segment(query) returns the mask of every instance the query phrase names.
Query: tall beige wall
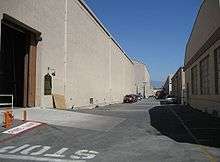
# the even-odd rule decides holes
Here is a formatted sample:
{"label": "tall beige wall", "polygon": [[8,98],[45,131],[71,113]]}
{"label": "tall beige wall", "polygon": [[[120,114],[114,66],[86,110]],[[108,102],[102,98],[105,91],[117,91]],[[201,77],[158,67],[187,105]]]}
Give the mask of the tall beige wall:
{"label": "tall beige wall", "polygon": [[68,0],[67,35],[67,67],[66,98],[68,101],[70,107],[73,105],[77,107],[80,106],[89,106],[89,98],[94,98],[94,105],[99,105],[118,102],[122,102],[124,95],[133,91],[133,65],[131,61],[127,58],[121,50],[97,23],[88,13],[82,5],[77,1]]}
{"label": "tall beige wall", "polygon": [[172,79],[172,95],[174,95],[177,99],[178,103],[183,104],[185,101],[185,96],[186,98],[185,93],[185,72],[184,72],[182,67],[180,67],[176,72],[172,78],[171,81]]}
{"label": "tall beige wall", "polygon": [[[216,95],[215,92],[215,78],[214,59],[214,50],[219,47],[220,47],[220,40],[219,40],[210,48],[198,59],[187,69],[185,73],[186,85],[188,84],[189,86],[189,92],[188,90],[189,96],[188,101],[190,104],[192,106],[196,108],[200,109],[204,111],[209,111],[210,113],[214,110],[218,110],[220,114],[220,95]],[[200,83],[200,70],[199,65],[200,67],[200,61],[206,57],[209,55],[209,80],[210,94],[208,95],[203,95],[201,94]],[[198,90],[198,95],[194,95],[192,94],[192,90],[191,81],[192,83],[191,76],[191,68],[195,66],[196,64],[198,68],[198,74],[197,72],[198,78],[197,82]]]}
{"label": "tall beige wall", "polygon": [[192,56],[196,54],[196,53],[207,40],[207,39],[211,37],[214,32],[219,28],[220,24],[220,17],[219,0],[204,0],[202,6],[201,4],[200,10],[197,16],[196,22],[195,23],[186,48],[186,53],[185,62],[188,62]]}
{"label": "tall beige wall", "polygon": [[66,98],[68,103],[68,107],[73,105],[78,106],[85,106],[89,105],[89,99],[94,97],[94,103],[103,103],[109,100],[108,96],[109,78],[109,62],[110,40],[104,32],[88,14],[86,10],[76,1],[68,0],[67,35],[67,65],[66,74],[67,72],[66,81]]}
{"label": "tall beige wall", "polygon": [[163,86],[163,90],[164,90],[166,94],[171,94],[172,90],[172,80],[171,80],[173,76],[173,74],[169,75],[168,75],[167,79]]}
{"label": "tall beige wall", "polygon": [[145,92],[145,96],[147,97],[153,94],[153,92],[151,88],[151,81],[149,72],[147,68],[144,64],[137,61],[133,61],[134,63],[135,82],[136,88],[136,92],[141,93],[143,96]]}
{"label": "tall beige wall", "polygon": [[123,99],[124,95],[132,93],[134,93],[134,70],[133,63],[124,56],[126,55],[123,55],[121,50],[117,47],[115,43],[111,43],[111,89],[111,98],[112,102],[116,102],[124,100]]}
{"label": "tall beige wall", "polygon": [[38,43],[37,56],[37,83],[36,104],[38,105],[51,106],[51,96],[44,96],[43,93],[44,86],[43,83],[43,78],[47,71],[48,67],[55,68],[56,70],[56,77],[54,77],[54,92],[63,94],[64,90],[64,80],[63,82],[64,74],[64,61],[63,57],[64,49],[64,14],[65,0],[56,0],[56,4],[54,0],[20,0],[0,0],[0,12],[1,18],[3,13],[5,13],[24,23],[29,26],[41,32],[42,34],[43,41]]}
{"label": "tall beige wall", "polygon": [[[4,13],[9,15],[42,33],[42,41],[38,43],[37,58],[37,92],[36,96],[37,106],[52,107],[52,96],[44,96],[44,74],[55,72],[56,75],[53,78],[53,93],[65,95],[68,108],[85,106],[91,106],[89,102],[90,98],[94,98],[94,106],[97,105],[107,104],[117,102],[122,102],[124,95],[131,93],[134,93],[134,73],[133,64],[120,48],[116,44],[108,34],[103,29],[85,8],[78,0],[4,0],[0,2],[0,16]],[[47,71],[49,66],[51,70]]]}
{"label": "tall beige wall", "polygon": [[[190,37],[186,48],[185,65],[185,78],[187,94],[187,102],[193,107],[205,111],[212,113],[214,110],[220,112],[220,95],[215,94],[215,61],[214,52],[220,45],[219,35],[220,23],[220,4],[219,0],[205,0],[201,6]],[[209,76],[208,75],[209,85],[208,83],[210,93],[205,95],[201,93],[200,62],[209,55],[208,63],[209,62],[208,68],[208,72]],[[198,94],[192,94],[192,85],[191,70],[196,64],[198,69],[197,73],[198,79],[196,80],[198,89]]]}

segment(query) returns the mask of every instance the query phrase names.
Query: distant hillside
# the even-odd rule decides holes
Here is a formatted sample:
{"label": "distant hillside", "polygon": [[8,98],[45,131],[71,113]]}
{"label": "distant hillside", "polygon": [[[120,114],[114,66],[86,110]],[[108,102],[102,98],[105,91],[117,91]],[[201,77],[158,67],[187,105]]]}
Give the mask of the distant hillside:
{"label": "distant hillside", "polygon": [[154,88],[161,88],[162,86],[162,82],[160,81],[153,81],[151,82]]}

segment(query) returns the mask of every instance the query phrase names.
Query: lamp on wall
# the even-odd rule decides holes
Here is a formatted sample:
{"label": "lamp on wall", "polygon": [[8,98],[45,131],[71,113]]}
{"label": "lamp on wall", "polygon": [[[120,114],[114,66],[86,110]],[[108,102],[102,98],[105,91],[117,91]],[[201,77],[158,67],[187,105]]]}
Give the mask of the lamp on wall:
{"label": "lamp on wall", "polygon": [[56,69],[48,67],[48,74],[49,72],[52,76],[56,76]]}

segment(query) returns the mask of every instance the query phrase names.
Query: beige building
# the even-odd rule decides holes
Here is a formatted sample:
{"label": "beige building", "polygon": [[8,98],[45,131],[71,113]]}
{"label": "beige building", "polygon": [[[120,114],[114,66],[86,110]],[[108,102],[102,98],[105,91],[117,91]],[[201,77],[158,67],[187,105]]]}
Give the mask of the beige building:
{"label": "beige building", "polygon": [[136,90],[136,94],[143,94],[141,95],[145,98],[151,96],[149,95],[153,95],[153,90],[151,86],[151,82],[149,70],[148,70],[146,65],[145,64],[140,62],[136,60],[133,60],[134,64],[135,81]]}
{"label": "beige building", "polygon": [[136,92],[134,77],[134,64],[124,51],[89,8],[82,0],[0,0],[1,38],[1,44],[0,83],[1,81],[0,93],[13,93],[16,101],[16,106],[25,107],[38,106],[49,107],[53,107],[52,94],[58,94],[66,98],[66,108],[88,106],[103,105],[113,103],[122,102],[124,95]]}
{"label": "beige building", "polygon": [[220,0],[204,0],[201,6],[194,24],[192,32],[189,39],[186,47],[185,64],[184,68],[186,77],[187,97],[187,101],[192,107],[197,108],[204,111],[208,111],[209,113],[213,113],[220,112]]}
{"label": "beige building", "polygon": [[168,75],[168,76],[164,84],[162,89],[163,89],[166,95],[171,94],[172,90],[172,80],[171,80],[173,76],[174,75]]}
{"label": "beige building", "polygon": [[180,67],[174,75],[171,80],[172,80],[172,95],[173,95],[177,98],[177,102],[180,104],[184,104],[185,100],[185,96],[186,98],[185,93],[185,72],[183,71],[183,67]]}

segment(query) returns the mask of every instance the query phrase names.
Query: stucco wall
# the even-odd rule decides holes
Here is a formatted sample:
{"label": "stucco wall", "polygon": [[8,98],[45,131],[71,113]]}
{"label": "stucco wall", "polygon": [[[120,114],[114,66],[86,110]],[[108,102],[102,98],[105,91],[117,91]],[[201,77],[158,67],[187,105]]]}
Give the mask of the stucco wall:
{"label": "stucco wall", "polygon": [[[202,53],[200,57],[188,67],[187,68],[185,73],[186,85],[188,85],[187,92],[188,93],[187,102],[193,107],[211,113],[215,110],[220,113],[220,95],[215,95],[215,80],[214,57],[214,50],[220,46],[220,40],[219,40],[213,44],[208,43],[212,46]],[[193,28],[191,36],[187,45],[185,61],[185,65],[188,63],[189,59],[197,53],[197,52],[214,33],[216,30],[220,28],[220,11],[219,0],[214,0],[210,1],[208,0],[204,0],[199,12]],[[209,54],[209,77],[210,85],[209,83],[210,91],[210,95],[202,95],[200,87],[200,64],[201,60],[208,56]],[[192,95],[191,74],[191,69],[197,64],[198,71],[197,75],[198,75],[197,85],[198,89],[198,95]]]}
{"label": "stucco wall", "polygon": [[133,65],[130,61],[119,48],[97,23],[88,13],[82,6],[78,1],[68,0],[68,16],[67,20],[68,24],[67,31],[68,43],[67,47],[68,51],[67,58],[67,71],[66,94],[66,98],[69,104],[68,107],[71,107],[73,105],[77,107],[82,106],[89,106],[89,98],[94,98],[94,105],[99,105],[113,103],[118,102],[122,102],[124,95],[132,92],[133,80]]}
{"label": "stucco wall", "polygon": [[123,99],[124,95],[132,93],[134,93],[134,72],[133,65],[122,53],[117,46],[113,43],[111,43],[111,89],[111,98],[112,102],[116,102],[124,100]]}
{"label": "stucco wall", "polygon": [[55,4],[53,0],[36,1],[34,0],[4,0],[0,2],[0,15],[2,16],[3,13],[5,13],[24,23],[29,26],[41,32],[42,34],[43,41],[38,43],[37,56],[37,88],[36,99],[37,105],[51,106],[52,102],[51,101],[51,96],[47,97],[43,95],[43,78],[47,71],[47,67],[56,68],[56,76],[54,79],[54,87],[57,87],[53,90],[57,93],[63,93],[64,87],[63,88],[64,69],[63,62],[64,62],[63,58],[64,46],[64,8],[65,4],[64,0],[57,0]]}
{"label": "stucco wall", "polygon": [[147,97],[151,95],[152,95],[151,85],[151,81],[149,72],[147,68],[144,64],[137,61],[133,61],[134,63],[135,82],[136,86],[136,91],[137,91],[143,95],[144,91],[145,88],[145,96]]}
{"label": "stucco wall", "polygon": [[94,97],[94,103],[100,103],[108,101],[107,95],[108,91],[109,83],[109,69],[108,71],[109,63],[109,39],[103,31],[94,21],[82,7],[78,2],[70,0],[68,1],[67,38],[67,52],[67,67],[66,98],[69,104],[68,107],[73,105],[78,106],[85,106],[89,105],[89,99]]}
{"label": "stucco wall", "polygon": [[186,48],[186,52],[185,63],[189,61],[192,56],[196,54],[196,53],[207,40],[219,27],[220,25],[220,9],[219,0],[204,0],[203,4],[202,4],[196,20],[194,26],[193,30],[190,37]]}
{"label": "stucco wall", "polygon": [[177,99],[180,104],[185,102],[185,96],[186,98],[185,93],[185,72],[184,72],[182,67],[180,68],[179,68],[172,78],[171,81],[172,79],[172,95],[174,95]]}
{"label": "stucco wall", "polygon": [[[202,109],[200,110],[206,111],[213,112],[211,111],[216,110],[220,112],[220,95],[216,95],[215,92],[215,79],[214,60],[214,50],[220,46],[220,40],[219,40],[209,49],[195,62],[186,70],[185,74],[186,80],[186,85],[188,82],[189,86],[189,104],[195,108]],[[208,54],[209,56],[209,70],[210,88],[210,95],[201,95],[200,82],[200,75],[199,77],[200,71],[199,64],[201,60],[205,58]],[[198,90],[198,95],[192,95],[191,78],[191,68],[195,66],[196,64],[198,68],[198,78],[197,82]]]}
{"label": "stucco wall", "polygon": [[172,80],[171,80],[173,76],[174,75],[169,75],[167,78],[166,82],[164,83],[163,88],[166,94],[171,94],[172,90]]}
{"label": "stucco wall", "polygon": [[133,64],[125,55],[110,37],[100,26],[84,7],[76,0],[37,0],[9,0],[5,1],[0,1],[0,16],[5,13],[33,28],[41,32],[43,40],[38,44],[37,59],[37,88],[36,101],[38,106],[52,107],[52,96],[44,96],[44,84],[43,80],[48,71],[49,66],[51,70],[49,72],[55,71],[56,76],[53,76],[53,93],[65,95],[68,108],[85,106],[90,106],[89,99],[94,97],[94,106],[96,105],[107,104],[117,102],[121,102],[125,94],[134,93],[134,73]]}

